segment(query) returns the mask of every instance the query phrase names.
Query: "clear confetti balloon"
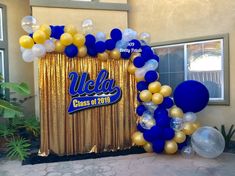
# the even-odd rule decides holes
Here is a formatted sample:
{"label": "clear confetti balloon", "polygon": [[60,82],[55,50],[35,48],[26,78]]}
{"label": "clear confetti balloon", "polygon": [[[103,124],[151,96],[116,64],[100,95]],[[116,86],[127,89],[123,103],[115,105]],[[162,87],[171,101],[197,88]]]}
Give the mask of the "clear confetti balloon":
{"label": "clear confetti balloon", "polygon": [[183,129],[183,120],[184,119],[180,118],[175,117],[177,118],[172,118],[170,123],[170,127],[174,129],[175,131],[179,131]]}
{"label": "clear confetti balloon", "polygon": [[185,158],[187,159],[191,159],[195,154],[194,150],[193,150],[192,146],[188,145],[188,146],[183,147],[181,151],[181,155]]}
{"label": "clear confetti balloon", "polygon": [[143,102],[143,104],[148,111],[152,114],[153,114],[155,110],[156,110],[158,106],[156,105],[151,101],[149,102]]}
{"label": "clear confetti balloon", "polygon": [[93,21],[90,19],[85,19],[82,23],[81,25],[82,29],[85,34],[89,34],[93,32]]}
{"label": "clear confetti balloon", "polygon": [[145,44],[150,44],[151,38],[150,34],[146,32],[141,33],[139,36],[139,40],[142,42],[140,43],[147,45]]}
{"label": "clear confetti balloon", "polygon": [[37,24],[37,22],[36,18],[35,18],[32,16],[25,16],[21,21],[21,25],[24,30],[25,31],[29,34],[30,34],[37,30],[39,27]]}
{"label": "clear confetti balloon", "polygon": [[152,115],[149,111],[145,111],[140,119],[139,124],[143,127],[141,128],[148,129],[149,129],[156,124],[155,121],[155,120],[152,116]]}
{"label": "clear confetti balloon", "polygon": [[195,113],[191,112],[188,112],[184,114],[183,119],[184,122],[193,122],[197,120],[197,115]]}
{"label": "clear confetti balloon", "polygon": [[200,128],[195,132],[193,134],[191,140],[192,146],[195,152],[199,155],[206,158],[215,158],[219,156],[224,151],[225,145],[225,141],[223,136],[219,131],[212,127],[205,126]]}

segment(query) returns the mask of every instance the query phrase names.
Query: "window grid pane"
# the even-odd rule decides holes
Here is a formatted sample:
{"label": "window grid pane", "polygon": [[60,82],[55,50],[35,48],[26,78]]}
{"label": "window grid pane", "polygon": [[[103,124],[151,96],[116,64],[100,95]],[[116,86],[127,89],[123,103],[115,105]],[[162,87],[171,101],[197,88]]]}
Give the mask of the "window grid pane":
{"label": "window grid pane", "polygon": [[1,7],[0,9],[0,41],[3,41],[3,16],[2,12],[3,12]]}

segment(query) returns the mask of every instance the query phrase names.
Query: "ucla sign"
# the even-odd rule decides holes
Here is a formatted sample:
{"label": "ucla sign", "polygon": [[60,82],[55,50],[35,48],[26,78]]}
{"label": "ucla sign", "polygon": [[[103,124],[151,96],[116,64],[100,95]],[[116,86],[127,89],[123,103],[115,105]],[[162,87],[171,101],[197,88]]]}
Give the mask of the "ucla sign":
{"label": "ucla sign", "polygon": [[105,70],[101,70],[98,75],[95,81],[89,79],[89,74],[85,72],[84,72],[80,75],[76,72],[72,72],[69,74],[69,78],[71,81],[69,92],[72,97],[68,110],[69,113],[74,113],[74,112],[89,108],[101,106],[113,104],[119,101],[122,93],[120,87],[116,86],[115,84],[115,80],[111,79],[108,79],[108,72]]}

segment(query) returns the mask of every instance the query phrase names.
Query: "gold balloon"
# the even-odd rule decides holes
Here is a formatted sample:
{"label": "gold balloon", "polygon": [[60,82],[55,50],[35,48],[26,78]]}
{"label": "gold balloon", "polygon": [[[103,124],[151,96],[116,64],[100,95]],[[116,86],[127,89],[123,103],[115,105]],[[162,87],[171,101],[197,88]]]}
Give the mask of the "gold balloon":
{"label": "gold balloon", "polygon": [[146,142],[144,138],[142,133],[138,131],[136,132],[132,135],[132,142],[136,144],[137,145],[141,146],[146,144]]}
{"label": "gold balloon", "polygon": [[127,69],[130,74],[135,74],[136,68],[133,63],[131,63],[129,64]]}
{"label": "gold balloon", "polygon": [[154,93],[152,96],[152,102],[155,104],[161,104],[163,101],[164,97],[159,93]]}
{"label": "gold balloon", "polygon": [[152,144],[147,142],[143,147],[146,152],[151,153],[153,152],[152,145]]}
{"label": "gold balloon", "polygon": [[102,61],[107,61],[108,59],[108,54],[105,52],[101,53],[98,54],[98,59]]}
{"label": "gold balloon", "polygon": [[74,35],[73,38],[73,44],[79,47],[79,48],[84,46],[85,42],[85,36],[82,34],[78,33]]}
{"label": "gold balloon", "polygon": [[151,101],[152,97],[152,93],[151,92],[147,90],[144,90],[140,92],[140,99],[145,102],[147,102]]}
{"label": "gold balloon", "polygon": [[179,108],[174,106],[174,108],[173,106],[170,110],[170,117],[175,117],[182,118],[183,116],[183,111]]}
{"label": "gold balloon", "polygon": [[152,93],[158,93],[160,91],[161,87],[161,83],[157,81],[150,83],[148,87],[148,90]]}
{"label": "gold balloon", "polygon": [[34,43],[33,39],[29,36],[25,35],[24,35],[20,37],[19,42],[20,46],[24,47],[22,48],[27,48],[28,49],[33,47]]}
{"label": "gold balloon", "polygon": [[194,122],[192,123],[194,128],[195,128],[195,132],[199,127],[200,129],[200,125],[201,126],[199,122]]}
{"label": "gold balloon", "polygon": [[187,135],[192,135],[194,133],[195,129],[193,125],[193,123],[189,122],[187,122],[183,124],[183,128],[182,131]]}
{"label": "gold balloon", "polygon": [[135,77],[136,82],[139,82],[144,80],[144,77],[137,77],[139,78]]}
{"label": "gold balloon", "polygon": [[38,30],[35,32],[34,32],[33,36],[33,40],[38,44],[43,44],[46,40],[47,38],[45,32]]}
{"label": "gold balloon", "polygon": [[161,86],[160,92],[158,93],[160,93],[165,97],[166,97],[170,96],[172,92],[172,88],[171,87],[167,85],[162,85],[164,86]]}
{"label": "gold balloon", "polygon": [[111,51],[110,54],[110,58],[112,59],[116,59],[116,60],[120,59],[121,55],[119,50],[117,49],[115,49]]}
{"label": "gold balloon", "polygon": [[177,143],[173,140],[169,140],[171,141],[166,141],[164,149],[167,154],[173,154],[177,152],[178,148]]}
{"label": "gold balloon", "polygon": [[39,29],[39,30],[44,32],[46,34],[46,38],[49,39],[51,34],[51,29],[49,25],[47,24],[42,24]]}
{"label": "gold balloon", "polygon": [[55,51],[60,53],[64,52],[65,47],[58,39],[55,43]]}
{"label": "gold balloon", "polygon": [[65,25],[64,31],[67,33],[71,34],[72,36],[76,34],[77,32],[77,30],[75,26],[73,25],[67,25],[66,27]]}
{"label": "gold balloon", "polygon": [[79,50],[78,54],[78,58],[79,56],[81,58],[86,56],[87,54],[87,49],[84,45],[83,47],[81,47],[77,50]]}
{"label": "gold balloon", "polygon": [[130,58],[132,62],[133,62],[135,58],[141,55],[140,53],[132,53],[131,57]]}
{"label": "gold balloon", "polygon": [[72,35],[68,33],[65,33],[61,35],[60,40],[63,45],[67,46],[73,43],[73,39]]}
{"label": "gold balloon", "polygon": [[183,143],[185,141],[186,137],[186,135],[181,131],[177,131],[176,130],[175,135],[173,139],[175,142],[179,143]]}

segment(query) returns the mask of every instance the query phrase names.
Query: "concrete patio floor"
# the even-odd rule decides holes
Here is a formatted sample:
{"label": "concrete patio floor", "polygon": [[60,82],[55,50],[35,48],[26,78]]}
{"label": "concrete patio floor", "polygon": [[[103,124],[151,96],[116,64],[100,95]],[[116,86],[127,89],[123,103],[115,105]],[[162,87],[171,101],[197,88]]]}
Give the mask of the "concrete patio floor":
{"label": "concrete patio floor", "polygon": [[179,155],[169,156],[165,155],[147,154],[140,154],[124,156],[102,158],[98,159],[80,160],[79,161],[61,162],[44,164],[30,165],[22,166],[20,161],[16,161],[4,160],[0,161],[0,176],[158,176],[219,176],[235,176],[235,155],[231,154],[223,153],[219,158],[215,159],[206,159],[195,156],[191,159],[186,159]]}

